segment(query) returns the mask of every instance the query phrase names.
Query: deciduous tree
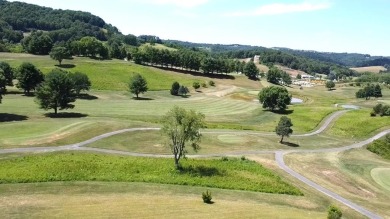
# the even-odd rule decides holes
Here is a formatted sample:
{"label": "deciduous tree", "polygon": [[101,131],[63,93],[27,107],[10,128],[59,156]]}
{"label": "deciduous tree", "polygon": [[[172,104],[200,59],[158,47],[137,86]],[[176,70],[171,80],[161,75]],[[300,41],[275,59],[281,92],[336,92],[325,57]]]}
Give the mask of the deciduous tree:
{"label": "deciduous tree", "polygon": [[40,70],[36,68],[33,64],[29,63],[22,63],[18,70],[17,77],[16,77],[18,81],[17,86],[18,88],[23,89],[25,94],[29,95],[31,90],[35,90],[38,84],[39,84],[44,80],[44,76]]}
{"label": "deciduous tree", "polygon": [[74,108],[74,104],[70,104],[76,101],[75,95],[74,84],[72,79],[69,73],[60,69],[55,69],[48,73],[45,77],[45,81],[40,85],[38,87],[36,91],[36,101],[42,109],[47,110],[54,109],[55,114],[57,114],[57,110],[70,109]]}
{"label": "deciduous tree", "polygon": [[247,62],[244,68],[244,73],[248,78],[253,80],[257,78],[259,74],[259,70],[253,61],[249,61],[248,64]]}
{"label": "deciduous tree", "polygon": [[60,66],[62,63],[63,59],[71,57],[68,51],[65,47],[54,47],[49,54],[52,59],[58,61]]}
{"label": "deciduous tree", "polygon": [[128,85],[129,87],[129,91],[134,94],[135,94],[137,99],[139,98],[139,94],[144,93],[148,91],[148,88],[146,79],[139,74],[134,74],[136,75],[132,76]]}
{"label": "deciduous tree", "polygon": [[293,130],[291,128],[293,125],[290,118],[286,117],[287,116],[282,116],[275,130],[277,135],[280,136],[281,136],[280,143],[284,143],[283,142],[284,137],[289,137],[293,132]]}
{"label": "deciduous tree", "polygon": [[187,154],[186,146],[188,144],[190,144],[192,148],[196,151],[200,149],[199,143],[201,139],[200,129],[204,127],[205,124],[204,121],[205,116],[192,110],[188,111],[182,108],[176,106],[172,109],[163,117],[162,122],[163,127],[162,127],[161,131],[169,140],[169,146],[174,156],[175,167],[178,169],[180,168],[179,160]]}
{"label": "deciduous tree", "polygon": [[264,89],[260,91],[258,96],[259,98],[260,103],[262,103],[262,107],[266,109],[271,109],[269,110],[273,111],[276,109],[282,110],[282,111],[286,109],[287,107],[291,102],[291,96],[288,92],[286,88],[274,86],[269,87],[265,88]]}
{"label": "deciduous tree", "polygon": [[335,83],[332,81],[330,80],[326,82],[325,86],[329,91],[333,89],[335,87]]}
{"label": "deciduous tree", "polygon": [[79,95],[81,91],[89,91],[90,87],[91,87],[91,83],[87,75],[83,73],[79,72],[74,73],[70,74],[70,76],[74,84],[74,87],[76,95]]}

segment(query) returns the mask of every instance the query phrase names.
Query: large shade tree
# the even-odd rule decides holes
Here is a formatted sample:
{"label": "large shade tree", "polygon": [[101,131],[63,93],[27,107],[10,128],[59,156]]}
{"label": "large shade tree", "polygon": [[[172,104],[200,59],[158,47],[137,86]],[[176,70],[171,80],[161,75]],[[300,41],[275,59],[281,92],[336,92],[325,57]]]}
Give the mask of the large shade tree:
{"label": "large shade tree", "polygon": [[188,111],[182,108],[176,106],[172,109],[163,117],[162,122],[163,126],[161,132],[168,138],[169,142],[169,146],[174,156],[175,167],[180,168],[179,160],[187,154],[186,146],[188,144],[190,144],[192,148],[196,151],[200,149],[199,143],[201,139],[200,129],[205,126],[204,120],[205,116],[192,110]]}
{"label": "large shade tree", "polygon": [[253,61],[251,61],[247,63],[246,64],[243,70],[245,75],[250,79],[254,80],[258,78],[259,72],[259,70]]}
{"label": "large shade tree", "polygon": [[70,58],[71,55],[69,54],[68,50],[64,47],[54,47],[49,54],[52,59],[58,61],[60,66],[62,63],[63,59]]}
{"label": "large shade tree", "polygon": [[262,103],[262,107],[266,109],[271,109],[269,110],[273,111],[276,109],[278,109],[282,111],[286,109],[287,109],[287,104],[288,106],[291,102],[291,96],[288,92],[286,88],[274,86],[270,86],[270,87],[265,88],[259,92],[259,95],[258,95],[260,103]]}
{"label": "large shade tree", "polygon": [[74,104],[70,104],[76,101],[75,94],[74,83],[69,73],[60,69],[55,69],[48,73],[45,77],[45,81],[37,88],[36,93],[36,102],[41,106],[39,107],[45,110],[54,109],[54,113],[57,114],[58,109],[61,110],[74,108]]}
{"label": "large shade tree", "polygon": [[18,88],[23,89],[25,94],[29,95],[32,90],[36,90],[34,89],[44,80],[44,76],[40,70],[36,68],[33,64],[29,63],[22,63],[18,70],[17,77],[16,77],[18,81],[17,86]]}

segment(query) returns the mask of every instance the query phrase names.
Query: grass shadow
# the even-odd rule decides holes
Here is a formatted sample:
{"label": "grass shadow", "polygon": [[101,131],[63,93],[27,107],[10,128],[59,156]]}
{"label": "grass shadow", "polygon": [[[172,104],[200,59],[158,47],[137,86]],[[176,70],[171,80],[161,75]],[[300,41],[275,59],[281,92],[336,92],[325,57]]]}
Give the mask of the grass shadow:
{"label": "grass shadow", "polygon": [[56,67],[70,69],[70,68],[74,68],[77,66],[73,64],[62,64],[60,65],[55,65]]}
{"label": "grass shadow", "polygon": [[191,165],[190,166],[182,167],[178,171],[182,174],[188,174],[194,177],[208,177],[217,176],[221,176],[226,175],[215,167],[199,166],[195,166],[195,167]]}
{"label": "grass shadow", "polygon": [[171,71],[184,74],[189,74],[193,76],[199,76],[211,78],[220,79],[224,79],[235,80],[235,77],[231,75],[227,74],[212,74],[210,73],[206,74],[201,72],[195,71],[191,71],[182,69],[165,67],[157,66],[150,65],[153,67],[164,70]]}
{"label": "grass shadow", "polygon": [[294,143],[288,142],[284,142],[280,143],[286,146],[293,147],[300,147],[300,145]]}
{"label": "grass shadow", "polygon": [[27,120],[28,118],[27,116],[14,114],[2,113],[0,113],[0,122],[5,122],[22,121]]}
{"label": "grass shadow", "polygon": [[281,115],[289,115],[293,113],[295,111],[293,110],[272,110],[274,111],[270,110],[265,110],[263,111],[267,111]]}
{"label": "grass shadow", "polygon": [[98,97],[93,95],[87,94],[79,94],[77,97],[77,99],[88,100],[94,100],[98,99]]}
{"label": "grass shadow", "polygon": [[191,95],[181,95],[181,97],[186,99],[191,97]]}
{"label": "grass shadow", "polygon": [[88,114],[76,113],[70,113],[64,112],[62,113],[56,113],[58,114],[53,113],[49,113],[43,114],[47,117],[52,118],[83,118],[88,116]]}
{"label": "grass shadow", "polygon": [[24,93],[25,92],[18,90],[16,90],[8,91],[8,89],[4,95],[20,95],[18,94],[23,95]]}
{"label": "grass shadow", "polygon": [[131,98],[134,100],[146,101],[150,101],[155,100],[153,98],[141,97],[136,98],[138,97],[136,97]]}

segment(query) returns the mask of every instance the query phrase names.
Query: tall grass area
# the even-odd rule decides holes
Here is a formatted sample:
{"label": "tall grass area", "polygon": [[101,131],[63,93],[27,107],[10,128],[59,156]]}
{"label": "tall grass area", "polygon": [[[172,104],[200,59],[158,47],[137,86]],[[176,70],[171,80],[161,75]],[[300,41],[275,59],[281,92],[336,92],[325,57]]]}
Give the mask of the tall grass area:
{"label": "tall grass area", "polygon": [[74,153],[65,152],[41,155],[31,155],[23,157],[6,159],[0,161],[0,183],[20,183],[43,182],[68,181],[101,181],[124,182],[142,182],[183,185],[199,186],[237,190],[242,190],[281,194],[298,195],[303,195],[300,190],[285,182],[281,178],[262,166],[253,161],[233,159],[215,160],[182,160],[183,170],[178,171],[174,167],[173,159],[163,159],[141,158],[85,153]]}
{"label": "tall grass area", "polygon": [[371,117],[370,115],[371,109],[360,109],[362,110],[351,111],[345,114],[339,118],[328,132],[330,134],[335,136],[351,138],[364,138],[370,135],[372,135],[377,131],[381,129],[381,128],[390,127],[390,119],[387,117]]}
{"label": "tall grass area", "polygon": [[377,154],[385,159],[386,159],[390,160],[390,135],[388,135],[384,138],[386,139],[380,139],[375,141],[367,147],[368,150],[372,152]]}

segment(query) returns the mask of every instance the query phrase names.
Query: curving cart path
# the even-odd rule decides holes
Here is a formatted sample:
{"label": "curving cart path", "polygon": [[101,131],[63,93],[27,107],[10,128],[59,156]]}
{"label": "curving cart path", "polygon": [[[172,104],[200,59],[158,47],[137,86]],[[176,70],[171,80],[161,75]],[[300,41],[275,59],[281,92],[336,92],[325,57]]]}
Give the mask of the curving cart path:
{"label": "curving cart path", "polygon": [[[318,191],[330,197],[372,219],[380,219],[380,216],[350,201],[312,181],[291,169],[285,164],[284,155],[291,153],[316,153],[339,152],[362,147],[390,133],[390,129],[381,132],[374,136],[366,140],[343,147],[323,149],[301,150],[274,150],[252,151],[247,151],[201,155],[190,155],[187,157],[198,158],[215,157],[226,156],[245,155],[268,154],[275,154],[275,159],[279,167],[287,173]],[[111,150],[107,149],[91,148],[83,147],[94,142],[116,135],[128,132],[143,131],[156,131],[161,129],[159,128],[131,128],[116,131],[100,135],[88,140],[78,143],[55,147],[31,147],[25,148],[3,149],[0,150],[0,154],[19,153],[25,153],[29,152],[42,153],[60,151],[89,151],[112,154],[143,157],[154,157],[165,158],[172,157],[172,155],[148,154]],[[292,135],[299,137],[307,137],[319,134],[329,127],[331,122],[350,110],[342,110],[331,114],[317,130],[306,134]],[[238,134],[242,134],[271,135],[275,135],[272,133],[258,133],[247,131],[243,132],[227,131],[204,131],[204,133],[212,133],[221,134],[225,133]]]}

